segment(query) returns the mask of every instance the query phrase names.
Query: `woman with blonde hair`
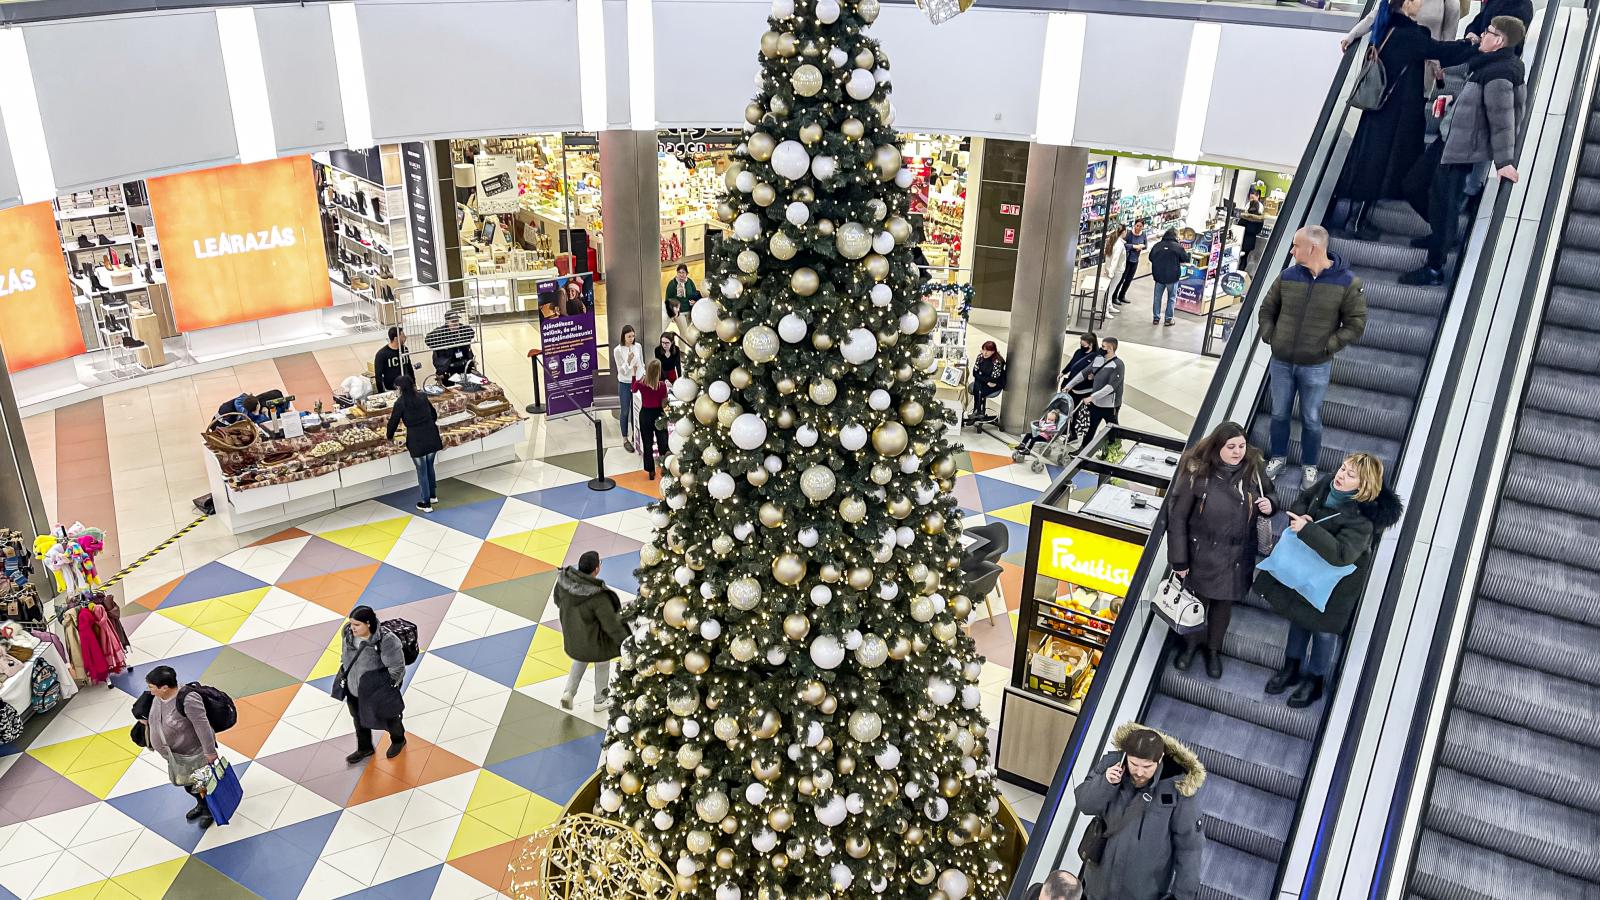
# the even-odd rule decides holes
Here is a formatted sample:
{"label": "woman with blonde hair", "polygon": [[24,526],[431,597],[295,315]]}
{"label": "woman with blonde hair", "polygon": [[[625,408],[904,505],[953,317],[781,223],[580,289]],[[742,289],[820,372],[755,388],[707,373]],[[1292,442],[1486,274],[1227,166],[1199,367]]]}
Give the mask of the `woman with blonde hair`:
{"label": "woman with blonde hair", "polygon": [[1359,452],[1348,455],[1334,474],[1322,478],[1301,493],[1288,510],[1289,528],[1330,566],[1355,566],[1332,590],[1325,609],[1319,610],[1300,594],[1266,571],[1259,571],[1253,587],[1290,625],[1284,664],[1266,685],[1267,694],[1277,694],[1295,686],[1287,704],[1295,709],[1312,705],[1322,697],[1326,680],[1332,675],[1341,636],[1346,632],[1365,585],[1379,534],[1399,521],[1404,508],[1401,497],[1384,485],[1384,466],[1371,454]]}

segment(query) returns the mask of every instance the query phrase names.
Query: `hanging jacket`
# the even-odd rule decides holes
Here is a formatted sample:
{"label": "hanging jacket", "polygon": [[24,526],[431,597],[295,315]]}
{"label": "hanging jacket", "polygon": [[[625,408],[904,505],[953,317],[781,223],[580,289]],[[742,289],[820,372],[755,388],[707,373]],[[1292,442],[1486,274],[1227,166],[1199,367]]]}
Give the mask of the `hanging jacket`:
{"label": "hanging jacket", "polygon": [[98,684],[106,681],[111,669],[95,628],[95,615],[86,605],[76,611],[76,628],[83,659],[85,674],[91,683]]}
{"label": "hanging jacket", "polygon": [[126,669],[126,654],[115,631],[111,626],[110,619],[105,606],[97,602],[90,604],[89,608],[93,613],[95,633],[105,658],[108,670],[114,673]]}

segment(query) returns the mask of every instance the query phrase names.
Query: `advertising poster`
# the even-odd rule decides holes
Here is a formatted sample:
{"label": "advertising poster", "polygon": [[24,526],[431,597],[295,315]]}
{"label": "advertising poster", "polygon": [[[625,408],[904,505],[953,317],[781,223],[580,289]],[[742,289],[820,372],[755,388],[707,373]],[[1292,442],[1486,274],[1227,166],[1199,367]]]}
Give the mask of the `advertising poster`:
{"label": "advertising poster", "polygon": [[477,186],[476,211],[481,215],[515,213],[519,208],[519,192],[516,177],[516,160],[513,156],[481,154],[474,161]]}
{"label": "advertising poster", "polygon": [[149,179],[148,186],[164,259],[175,322],[180,331],[190,331],[330,307],[332,296],[310,157],[302,156]]}
{"label": "advertising poster", "polygon": [[16,372],[81,354],[86,350],[76,311],[53,209],[49,203],[37,203],[0,210],[0,345],[9,371]]}
{"label": "advertising poster", "polygon": [[1125,598],[1141,556],[1144,546],[1119,540],[1057,522],[1047,521],[1043,525],[1038,573],[1042,577],[1051,578]]}
{"label": "advertising poster", "polygon": [[592,312],[587,311],[577,315],[543,316],[539,319],[542,346],[541,363],[544,367],[544,380],[548,414],[554,416],[569,414],[590,406],[593,401],[593,381],[598,365],[595,316]]}

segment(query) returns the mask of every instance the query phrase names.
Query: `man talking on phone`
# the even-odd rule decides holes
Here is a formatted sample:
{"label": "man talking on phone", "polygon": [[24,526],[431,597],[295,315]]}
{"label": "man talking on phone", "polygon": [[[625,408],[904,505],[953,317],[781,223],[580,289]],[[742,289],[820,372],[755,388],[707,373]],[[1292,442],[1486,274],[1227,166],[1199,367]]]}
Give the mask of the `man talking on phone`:
{"label": "man talking on phone", "polygon": [[1205,768],[1190,749],[1172,738],[1132,722],[1119,726],[1112,743],[1116,749],[1102,757],[1075,793],[1080,810],[1093,818],[1078,851],[1085,864],[1082,877],[1083,892],[1089,900],[1195,900],[1198,889],[1204,839],[1198,795],[1206,777]]}

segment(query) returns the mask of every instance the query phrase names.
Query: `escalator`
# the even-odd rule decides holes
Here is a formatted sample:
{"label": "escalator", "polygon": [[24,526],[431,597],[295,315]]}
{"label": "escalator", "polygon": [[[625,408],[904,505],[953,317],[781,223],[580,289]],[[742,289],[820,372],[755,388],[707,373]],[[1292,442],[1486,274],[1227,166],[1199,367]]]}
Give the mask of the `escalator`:
{"label": "escalator", "polygon": [[1456,671],[1404,897],[1424,899],[1600,900],[1600,667],[1600,351],[1600,117],[1600,93],[1594,93],[1576,133],[1582,145],[1565,224],[1560,230],[1548,299],[1517,420]]}

